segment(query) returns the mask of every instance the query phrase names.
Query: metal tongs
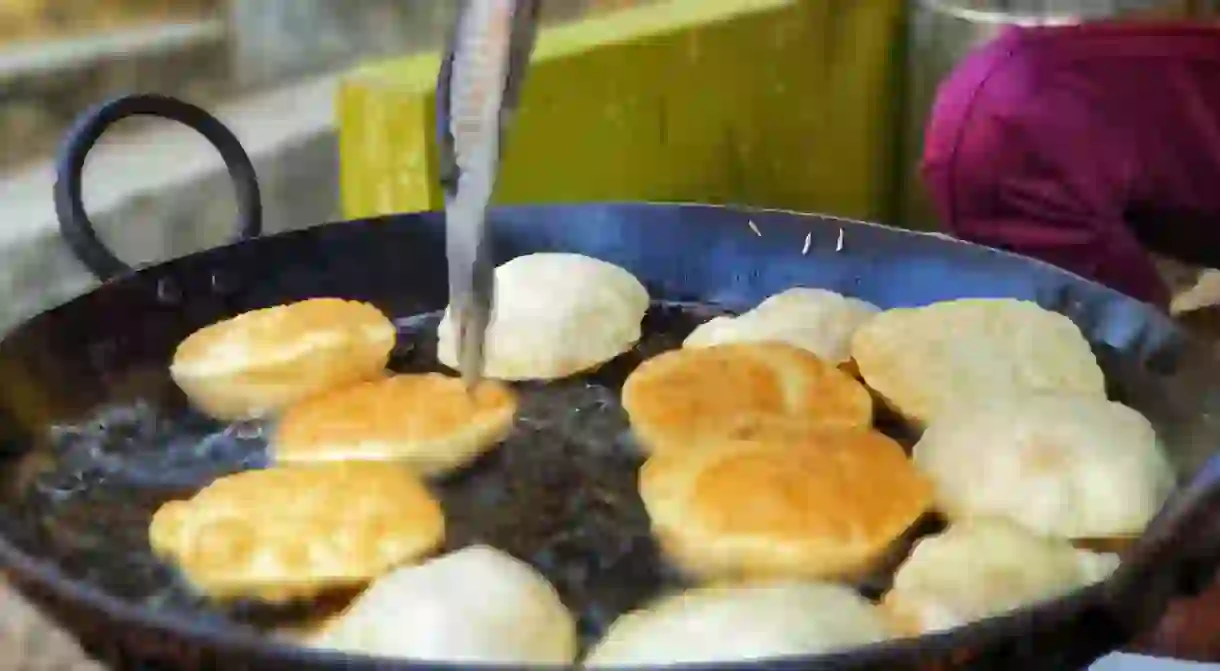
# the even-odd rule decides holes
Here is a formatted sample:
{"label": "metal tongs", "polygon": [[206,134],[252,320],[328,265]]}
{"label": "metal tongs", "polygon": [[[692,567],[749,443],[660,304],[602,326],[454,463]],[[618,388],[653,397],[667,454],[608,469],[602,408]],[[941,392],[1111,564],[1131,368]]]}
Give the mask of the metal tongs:
{"label": "metal tongs", "polygon": [[437,91],[440,176],[446,199],[445,211],[451,318],[455,331],[459,370],[469,391],[482,379],[484,366],[484,343],[494,304],[494,258],[487,229],[486,213],[498,172],[505,130],[515,108],[535,39],[540,0],[459,0],[457,21],[438,75]]}

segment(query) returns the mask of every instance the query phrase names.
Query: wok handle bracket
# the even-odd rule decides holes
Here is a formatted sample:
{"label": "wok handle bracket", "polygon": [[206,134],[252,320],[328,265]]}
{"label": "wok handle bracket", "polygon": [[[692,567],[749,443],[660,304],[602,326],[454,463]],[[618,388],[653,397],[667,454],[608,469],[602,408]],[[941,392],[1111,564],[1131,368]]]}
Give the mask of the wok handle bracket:
{"label": "wok handle bracket", "polygon": [[133,272],[132,267],[120,259],[99,237],[84,208],[82,193],[82,176],[87,155],[104,133],[116,122],[132,116],[151,116],[178,122],[200,133],[219,151],[234,185],[238,208],[238,240],[256,237],[262,233],[262,211],[260,191],[252,162],[237,138],[223,123],[199,107],[171,97],[152,94],[134,94],[119,97],[95,106],[81,115],[68,132],[57,157],[54,201],[61,234],[76,257],[102,282]]}
{"label": "wok handle bracket", "polygon": [[1134,637],[1145,632],[1159,620],[1173,600],[1198,593],[1214,580],[1220,557],[1220,455],[1212,456],[1188,484],[1171,497],[1129,553],[1107,585],[1105,601],[1111,615]]}

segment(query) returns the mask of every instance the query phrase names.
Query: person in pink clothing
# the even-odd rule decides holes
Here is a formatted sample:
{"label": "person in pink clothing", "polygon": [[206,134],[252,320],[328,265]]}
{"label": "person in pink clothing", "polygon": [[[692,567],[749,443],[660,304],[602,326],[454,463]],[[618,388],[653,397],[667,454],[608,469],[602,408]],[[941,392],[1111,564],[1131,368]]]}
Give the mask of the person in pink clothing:
{"label": "person in pink clothing", "polygon": [[959,238],[1036,257],[1148,302],[1165,307],[1170,297],[1149,252],[1154,251],[1194,265],[1220,267],[1220,27],[1209,25],[1170,25],[1132,23],[1013,29],[972,53],[939,88],[925,137],[921,174],[944,227]]}
{"label": "person in pink clothing", "polygon": [[[1147,302],[1166,308],[1170,298],[1150,251],[1196,265],[1220,268],[1220,25],[1122,24],[1013,29],[974,52],[940,85],[925,135],[921,174],[943,225],[956,237],[1047,261]],[[1197,598],[1180,601],[1136,647],[1150,653],[1202,661],[1220,661],[1220,580]]]}

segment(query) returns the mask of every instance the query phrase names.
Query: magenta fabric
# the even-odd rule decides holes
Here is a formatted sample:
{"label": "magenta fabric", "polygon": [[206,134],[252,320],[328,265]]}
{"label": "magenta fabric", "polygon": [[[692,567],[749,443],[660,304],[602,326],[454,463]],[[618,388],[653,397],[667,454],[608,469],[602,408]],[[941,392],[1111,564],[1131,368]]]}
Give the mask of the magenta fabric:
{"label": "magenta fabric", "polygon": [[1165,306],[1168,294],[1146,250],[1151,248],[1193,263],[1220,265],[1220,27],[1096,24],[1090,26],[1012,29],[969,56],[939,89],[925,136],[922,174],[943,223],[960,238],[1038,258],[1073,271],[1145,301]]}

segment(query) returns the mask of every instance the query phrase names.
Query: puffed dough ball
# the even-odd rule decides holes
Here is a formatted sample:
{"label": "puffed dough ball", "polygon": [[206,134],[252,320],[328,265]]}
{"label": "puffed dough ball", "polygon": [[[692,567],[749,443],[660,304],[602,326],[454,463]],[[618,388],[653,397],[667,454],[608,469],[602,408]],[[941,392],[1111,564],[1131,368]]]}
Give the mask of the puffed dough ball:
{"label": "puffed dough ball", "polygon": [[577,652],[576,623],[549,582],[526,563],[488,546],[472,546],[415,566],[400,569],[376,581],[347,610],[310,641],[311,646],[359,654],[439,662],[535,665],[567,665],[573,662]]}
{"label": "puffed dough ball", "polygon": [[585,667],[594,668],[709,662],[729,662],[827,653],[885,640],[892,635],[877,608],[845,586],[819,583],[783,582],[768,584],[704,587],[680,593],[619,617],[587,657]]}
{"label": "puffed dough ball", "polygon": [[[647,290],[631,273],[615,265],[586,256],[568,253],[535,253],[510,260],[495,270],[496,300],[485,343],[485,376],[503,380],[545,380],[562,378],[597,367],[631,349],[641,337],[641,322],[650,304]],[[438,327],[437,356],[441,363],[451,368],[457,368],[456,337],[449,309]]]}
{"label": "puffed dough ball", "polygon": [[704,347],[712,345],[739,342],[777,341],[799,347],[834,365],[846,364],[850,359],[850,339],[855,330],[878,313],[880,309],[867,302],[822,289],[796,287],[771,296],[752,309],[736,317],[717,317],[697,327],[683,343],[683,347]]}
{"label": "puffed dough ball", "polygon": [[710,438],[721,437],[743,422],[760,418],[792,419],[828,427],[859,429],[871,427],[874,401],[866,388],[850,375],[798,347],[778,342],[748,342],[672,350],[641,363],[626,380],[621,394],[637,443],[649,453],[696,448]]}
{"label": "puffed dough ball", "polygon": [[171,376],[197,409],[217,419],[234,420],[263,416],[319,392],[382,375],[396,340],[396,328],[384,314],[370,304],[333,298],[319,298],[247,312],[196,331],[177,346],[170,368]]}
{"label": "puffed dough ball", "polygon": [[924,307],[887,310],[862,325],[852,336],[851,354],[865,382],[903,416],[919,425],[925,425],[956,404],[1024,392],[1061,392],[1105,399],[1105,380],[1092,350],[1078,327],[1067,317],[1045,309],[1032,302],[1008,299],[964,299],[937,303]]}
{"label": "puffed dough ball", "polygon": [[217,600],[255,598],[273,603],[312,597],[334,589],[358,587],[400,565],[420,559],[440,546],[444,538],[443,511],[416,474],[398,465],[366,462],[337,463],[248,471],[221,477],[187,500],[166,502],[153,516],[149,530],[150,545],[156,554],[173,562],[199,591]]}
{"label": "puffed dough ball", "polygon": [[649,458],[639,472],[639,492],[662,550],[680,567],[697,578],[712,580],[863,578],[889,556],[896,541],[929,509],[933,497],[930,483],[914,467],[899,444],[875,431],[827,430],[792,422],[760,422],[719,442],[696,449],[661,453]]}
{"label": "puffed dough ball", "polygon": [[501,442],[512,429],[517,402],[514,392],[503,383],[486,380],[469,393],[460,378],[434,374],[403,374],[361,383],[308,399],[287,409],[278,422],[271,446],[276,463],[285,464],[353,460],[392,461],[401,463],[425,475],[443,474],[466,465]]}
{"label": "puffed dough ball", "polygon": [[999,516],[1012,519],[1037,533],[1072,539],[1111,539],[1139,535],[1174,488],[1174,474],[1150,422],[1136,411],[1106,399],[1058,394],[1044,394],[1010,398],[961,408],[931,423],[913,450],[914,463],[935,482],[938,507],[954,520]]}
{"label": "puffed dough ball", "polygon": [[1009,521],[979,519],[952,526],[942,534],[921,539],[896,573],[893,586],[883,600],[883,606],[898,628],[915,635],[950,629],[1039,602],[1054,599],[1084,586],[1104,580],[1119,564],[1119,556],[1077,549],[1065,540],[1040,536]]}

